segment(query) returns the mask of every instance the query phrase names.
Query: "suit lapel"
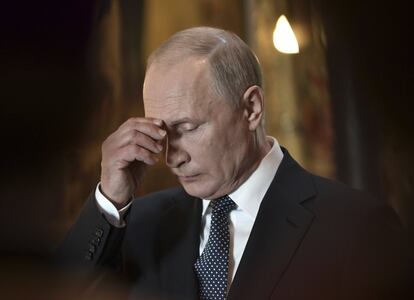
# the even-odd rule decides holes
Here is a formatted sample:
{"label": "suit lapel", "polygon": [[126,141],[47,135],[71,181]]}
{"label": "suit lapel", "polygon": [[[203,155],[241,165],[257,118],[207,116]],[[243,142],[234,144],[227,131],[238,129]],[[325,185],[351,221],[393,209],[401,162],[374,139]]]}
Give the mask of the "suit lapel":
{"label": "suit lapel", "polygon": [[273,181],[262,202],[255,222],[236,274],[229,293],[228,299],[266,299],[270,297],[272,291],[281,278],[312,222],[314,215],[300,204],[316,195],[310,174],[305,171],[284,151],[284,157]]}
{"label": "suit lapel", "polygon": [[162,225],[161,232],[168,232],[169,238],[161,240],[160,243],[167,254],[162,262],[161,279],[161,283],[168,299],[198,299],[198,285],[194,271],[193,265],[199,254],[199,248],[200,228],[202,204],[201,200],[190,196],[185,193],[182,197],[175,199],[175,204],[168,212]]}

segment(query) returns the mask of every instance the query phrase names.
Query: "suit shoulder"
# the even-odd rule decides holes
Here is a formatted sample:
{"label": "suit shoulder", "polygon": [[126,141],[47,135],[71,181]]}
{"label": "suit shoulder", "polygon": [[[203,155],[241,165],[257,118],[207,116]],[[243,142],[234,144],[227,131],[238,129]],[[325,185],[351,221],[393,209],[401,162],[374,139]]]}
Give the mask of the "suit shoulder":
{"label": "suit shoulder", "polygon": [[171,188],[155,192],[136,198],[132,203],[128,218],[143,220],[156,216],[160,216],[171,208],[177,205],[177,203],[184,201],[190,197],[181,186]]}
{"label": "suit shoulder", "polygon": [[314,183],[319,195],[324,196],[334,196],[340,199],[365,199],[361,201],[369,202],[373,204],[376,202],[372,196],[365,192],[358,190],[347,185],[341,182],[331,179],[326,178],[312,174],[313,179]]}
{"label": "suit shoulder", "polygon": [[392,207],[367,193],[353,188],[335,180],[329,179],[315,175],[312,175],[316,190],[317,190],[317,205],[320,212],[328,212],[333,215],[342,216],[338,218],[346,218],[355,221],[359,219],[367,221],[379,220],[398,227],[401,225],[398,217]]}

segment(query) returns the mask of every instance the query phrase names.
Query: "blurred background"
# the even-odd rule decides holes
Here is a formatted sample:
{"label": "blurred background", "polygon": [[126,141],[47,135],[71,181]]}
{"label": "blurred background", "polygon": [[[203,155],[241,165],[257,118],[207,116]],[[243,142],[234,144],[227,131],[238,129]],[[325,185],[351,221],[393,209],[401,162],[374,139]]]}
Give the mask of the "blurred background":
{"label": "blurred background", "polygon": [[[1,156],[0,193],[0,228],[1,260],[40,260],[54,248],[74,221],[89,193],[93,192],[99,179],[100,147],[104,139],[129,117],[143,115],[142,88],[146,56],[175,31],[194,26],[207,25],[228,29],[240,35],[256,52],[264,71],[266,99],[266,120],[268,133],[276,137],[304,167],[317,174],[339,180],[374,195],[378,201],[391,203],[407,228],[414,228],[414,170],[412,57],[414,52],[412,44],[413,32],[407,1],[395,1],[249,0],[96,0],[48,1],[18,1],[0,5]],[[148,172],[141,194],[178,184],[165,166],[161,162]],[[282,14],[289,23],[284,29],[296,38],[299,53],[282,53],[275,48],[273,37],[275,26]]]}

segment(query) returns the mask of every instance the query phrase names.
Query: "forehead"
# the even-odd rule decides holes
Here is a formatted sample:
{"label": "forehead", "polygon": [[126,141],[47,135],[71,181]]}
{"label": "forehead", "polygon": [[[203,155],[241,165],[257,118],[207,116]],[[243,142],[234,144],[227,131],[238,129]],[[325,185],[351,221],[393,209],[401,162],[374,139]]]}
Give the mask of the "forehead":
{"label": "forehead", "polygon": [[217,100],[210,94],[212,82],[208,63],[206,59],[193,58],[189,58],[181,62],[170,66],[156,65],[152,65],[147,72],[145,79],[143,92],[145,113],[146,117],[160,118],[167,122],[172,122],[176,119],[186,117],[190,117],[203,114],[212,101]]}

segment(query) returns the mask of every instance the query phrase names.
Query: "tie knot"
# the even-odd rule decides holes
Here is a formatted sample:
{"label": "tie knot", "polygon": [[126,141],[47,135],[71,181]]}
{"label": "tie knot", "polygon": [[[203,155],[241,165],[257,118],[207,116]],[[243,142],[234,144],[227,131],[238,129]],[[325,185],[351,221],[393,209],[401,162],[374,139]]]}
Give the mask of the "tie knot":
{"label": "tie knot", "polygon": [[236,208],[236,203],[228,196],[226,195],[224,196],[212,201],[211,206],[212,204],[212,210],[213,214],[227,214],[232,210]]}

